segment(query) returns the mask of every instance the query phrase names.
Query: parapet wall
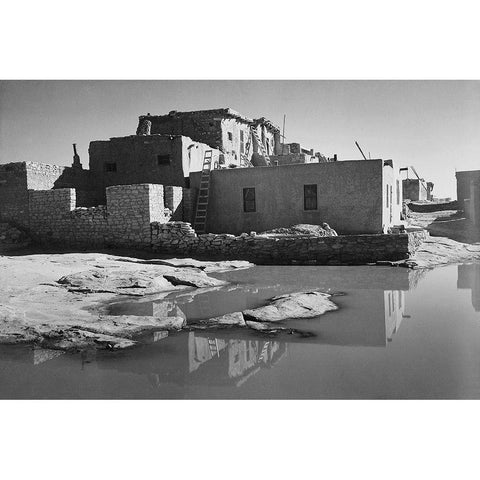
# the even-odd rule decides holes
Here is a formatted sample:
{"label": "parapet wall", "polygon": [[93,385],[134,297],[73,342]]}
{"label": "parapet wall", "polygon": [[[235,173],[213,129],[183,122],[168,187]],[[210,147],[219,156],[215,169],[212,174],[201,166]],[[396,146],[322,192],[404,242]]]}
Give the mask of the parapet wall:
{"label": "parapet wall", "polygon": [[428,236],[428,232],[423,230],[395,235],[348,235],[333,237],[290,236],[278,237],[244,234],[237,236],[226,234],[213,234],[197,235],[190,225],[184,222],[171,222],[166,224],[152,223],[151,228],[152,250],[177,255],[197,255],[246,260],[261,264],[357,264],[374,263],[378,261],[394,261],[409,258]]}

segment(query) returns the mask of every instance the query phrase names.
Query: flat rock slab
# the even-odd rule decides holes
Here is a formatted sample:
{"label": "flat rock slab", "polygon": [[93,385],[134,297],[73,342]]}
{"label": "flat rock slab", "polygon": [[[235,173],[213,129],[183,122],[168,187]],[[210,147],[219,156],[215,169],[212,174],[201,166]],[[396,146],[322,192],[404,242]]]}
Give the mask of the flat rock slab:
{"label": "flat rock slab", "polygon": [[207,273],[218,272],[222,272],[240,269],[244,269],[254,267],[253,263],[246,261],[216,261],[218,262],[210,261],[201,261],[191,258],[173,258],[171,259],[153,259],[144,261],[143,263],[163,265],[180,268],[191,267],[201,269]]}
{"label": "flat rock slab", "polygon": [[137,268],[133,269],[113,268],[96,268],[67,275],[60,278],[58,283],[67,287],[69,291],[88,293],[112,293],[120,295],[131,295],[140,296],[175,290],[180,286],[200,288],[224,285],[228,282],[209,277],[204,271],[194,268],[151,267],[147,269]]}
{"label": "flat rock slab", "polygon": [[163,275],[171,284],[176,286],[179,285],[189,286],[198,288],[202,288],[227,285],[227,282],[207,276],[202,270],[190,268],[182,268],[180,269],[176,269]]}
{"label": "flat rock slab", "polygon": [[245,319],[258,322],[277,322],[291,319],[312,318],[323,314],[328,311],[337,310],[338,308],[330,299],[331,295],[326,293],[314,291],[308,292],[301,292],[283,295],[271,298],[269,305],[253,309],[243,311]]}
{"label": "flat rock slab", "polygon": [[245,327],[246,325],[242,312],[234,312],[228,314],[199,321],[200,325],[213,326]]}
{"label": "flat rock slab", "polygon": [[399,263],[398,266],[405,266],[411,268],[431,268],[442,265],[472,261],[476,261],[480,260],[480,244],[471,244],[459,242],[445,237],[429,237],[417,250],[412,257]]}

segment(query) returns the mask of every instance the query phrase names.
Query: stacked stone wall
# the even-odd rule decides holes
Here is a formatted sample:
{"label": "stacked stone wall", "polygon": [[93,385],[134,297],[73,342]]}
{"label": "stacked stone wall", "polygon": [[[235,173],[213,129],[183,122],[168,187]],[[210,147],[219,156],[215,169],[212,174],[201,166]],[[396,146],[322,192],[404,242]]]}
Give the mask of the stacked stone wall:
{"label": "stacked stone wall", "polygon": [[57,189],[41,191],[29,190],[30,214],[30,231],[33,238],[43,243],[59,243],[65,246],[100,247],[111,247],[150,248],[150,222],[166,222],[168,218],[164,216],[163,189],[161,185],[140,184],[134,185],[115,186],[107,188],[107,205],[87,208],[83,207],[76,208],[76,194],[74,189]]}
{"label": "stacked stone wall", "polygon": [[189,223],[181,222],[172,222],[165,224],[152,223],[152,250],[177,255],[203,255],[211,257],[241,259],[263,264],[362,264],[380,261],[394,261],[408,258],[429,235],[425,230],[395,235],[349,235],[334,237],[291,236],[276,237],[250,234],[244,234],[237,236],[226,234],[213,234],[197,235]]}

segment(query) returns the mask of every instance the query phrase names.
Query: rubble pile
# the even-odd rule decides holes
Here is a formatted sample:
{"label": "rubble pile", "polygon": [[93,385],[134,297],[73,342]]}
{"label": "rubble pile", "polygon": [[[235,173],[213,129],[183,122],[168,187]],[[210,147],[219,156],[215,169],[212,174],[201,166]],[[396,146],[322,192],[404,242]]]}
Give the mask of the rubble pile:
{"label": "rubble pile", "polygon": [[331,229],[326,229],[319,225],[305,224],[298,224],[290,227],[278,228],[266,231],[261,233],[261,235],[310,235],[318,237],[335,236]]}

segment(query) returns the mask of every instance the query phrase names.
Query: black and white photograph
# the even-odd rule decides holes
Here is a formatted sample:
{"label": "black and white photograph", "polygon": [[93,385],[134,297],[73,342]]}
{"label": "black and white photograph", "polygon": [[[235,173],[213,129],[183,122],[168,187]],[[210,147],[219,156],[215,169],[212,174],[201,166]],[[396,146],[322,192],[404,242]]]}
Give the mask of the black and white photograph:
{"label": "black and white photograph", "polygon": [[[92,10],[64,12],[70,20],[38,41],[44,45],[65,44],[50,60],[37,50],[34,37],[16,47],[20,52],[0,76],[0,400],[11,446],[23,441],[16,419],[37,435],[47,434],[34,458],[41,464],[50,443],[62,465],[47,478],[148,478],[147,463],[170,457],[165,474],[179,476],[183,461],[185,478],[237,478],[240,472],[219,472],[255,454],[262,475],[308,478],[323,471],[314,460],[320,450],[339,456],[332,471],[325,470],[327,478],[382,478],[361,468],[369,455],[356,449],[367,447],[378,428],[403,432],[396,440],[384,438],[381,457],[398,454],[399,443],[429,441],[417,429],[451,442],[448,428],[474,428],[480,398],[480,73],[465,72],[452,60],[447,74],[423,74],[426,59],[418,47],[420,71],[401,73],[393,58],[397,44],[371,55],[367,69],[334,70],[362,52],[354,34],[338,42],[340,50],[332,71],[317,68],[335,56],[324,44],[342,36],[343,24],[326,29],[309,14],[276,15],[263,5],[257,14],[240,13],[237,27],[209,16],[200,4],[150,10],[150,3],[119,5],[119,18],[128,23],[128,9],[142,10],[137,30],[122,29],[114,24],[114,6],[99,9],[109,17],[109,28],[122,30],[117,42],[96,43],[104,23]],[[442,473],[469,479],[474,472],[464,462],[457,472],[453,462]],[[99,469],[79,450],[93,437]],[[363,29],[359,6],[345,12],[348,24]],[[382,44],[387,25],[381,23],[379,35],[366,34],[365,45]],[[138,437],[141,471],[127,460]],[[355,453],[348,475],[340,467],[351,448]],[[405,34],[421,23],[405,13]],[[98,449],[106,443],[109,463],[100,459]],[[69,460],[69,438],[74,437],[76,455]],[[16,461],[28,459],[32,439]],[[393,478],[406,478],[408,470],[395,470]],[[423,465],[417,471],[423,477],[434,471]],[[398,44],[412,50],[413,36]],[[431,52],[432,66],[446,63]],[[213,447],[220,463],[209,466]],[[159,435],[159,453],[150,452]],[[446,443],[433,451],[445,455]],[[315,436],[323,436],[316,453]]]}

